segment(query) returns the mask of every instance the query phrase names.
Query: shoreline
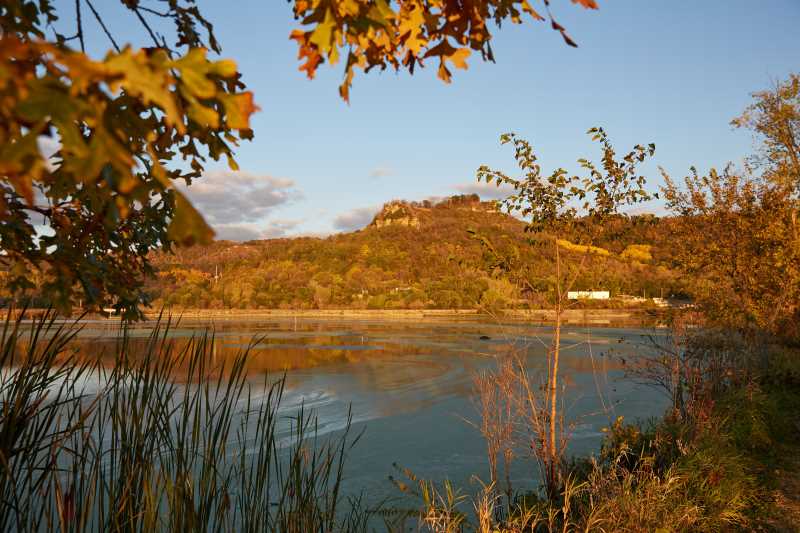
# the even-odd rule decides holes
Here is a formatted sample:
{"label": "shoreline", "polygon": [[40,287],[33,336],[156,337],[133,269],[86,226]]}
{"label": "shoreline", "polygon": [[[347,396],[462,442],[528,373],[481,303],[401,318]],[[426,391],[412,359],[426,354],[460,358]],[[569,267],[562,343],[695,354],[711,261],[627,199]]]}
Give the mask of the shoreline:
{"label": "shoreline", "polygon": [[[496,314],[487,313],[476,309],[398,309],[394,310],[378,309],[307,309],[303,310],[281,309],[200,309],[194,308],[144,311],[144,322],[155,321],[161,314],[184,320],[249,321],[274,319],[331,320],[426,321],[432,322],[449,320],[464,321],[479,321],[528,322],[547,326],[555,322],[555,311],[548,309],[508,309]],[[662,325],[669,309],[665,308],[598,308],[594,309],[568,309],[562,312],[562,323],[569,325],[592,325],[597,326],[628,325]],[[121,321],[119,316],[103,316],[97,313],[86,314],[85,320]],[[46,309],[27,309],[25,321],[42,316]],[[11,317],[17,317],[20,310],[15,310]],[[77,318],[75,315],[59,319]]]}
{"label": "shoreline", "polygon": [[[240,310],[181,309],[172,311],[173,316],[179,316],[185,319],[246,320],[271,319],[370,319],[399,321],[412,320],[474,320],[489,319],[507,321],[550,323],[555,322],[555,311],[546,309],[528,310],[510,309],[494,315],[474,309],[368,310],[346,309],[284,310],[280,309]],[[563,312],[562,319],[566,324],[589,324],[599,325],[623,322],[661,322],[666,313],[664,309],[568,309]],[[145,318],[149,320],[157,318],[159,313],[155,312],[145,312]]]}

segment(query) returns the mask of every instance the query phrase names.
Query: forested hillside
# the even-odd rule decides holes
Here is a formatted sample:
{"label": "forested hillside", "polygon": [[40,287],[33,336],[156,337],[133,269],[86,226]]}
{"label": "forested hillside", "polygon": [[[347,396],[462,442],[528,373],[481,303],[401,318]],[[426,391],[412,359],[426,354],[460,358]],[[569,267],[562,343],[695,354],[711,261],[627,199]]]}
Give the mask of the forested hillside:
{"label": "forested hillside", "polygon": [[[235,243],[221,240],[208,246],[183,249],[176,255],[155,256],[158,277],[148,286],[156,305],[208,308],[367,308],[372,309],[497,307],[544,304],[554,278],[552,249],[536,246],[520,221],[497,210],[492,202],[481,202],[477,196],[455,196],[438,203],[390,202],[364,230],[322,238],[302,237]],[[619,227],[606,227],[598,249],[589,253],[565,239],[562,247],[567,257],[577,261],[580,256],[586,264],[574,288],[611,290],[612,295],[625,294],[670,295],[682,292],[682,287],[669,267],[669,249],[662,240],[670,221],[636,216],[631,223],[620,221]],[[491,235],[491,243],[500,254],[525,265],[535,282],[523,290],[505,277],[492,275],[492,262],[496,260],[479,238]]]}

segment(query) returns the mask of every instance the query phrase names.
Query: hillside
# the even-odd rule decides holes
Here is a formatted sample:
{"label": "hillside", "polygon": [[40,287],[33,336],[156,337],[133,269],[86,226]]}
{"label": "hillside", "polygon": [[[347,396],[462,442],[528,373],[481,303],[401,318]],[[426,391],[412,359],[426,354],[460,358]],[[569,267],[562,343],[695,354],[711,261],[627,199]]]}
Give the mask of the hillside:
{"label": "hillside", "polygon": [[[523,297],[535,300],[547,292],[553,275],[552,248],[531,246],[521,221],[496,210],[493,202],[481,202],[477,196],[456,196],[438,203],[389,202],[365,229],[323,238],[299,237],[237,243],[222,240],[211,245],[180,250],[177,255],[158,255],[154,261],[160,273],[149,289],[157,304],[204,308],[368,308],[372,309],[459,308],[518,305],[522,303],[509,280],[489,276],[491,259],[481,244],[468,230],[489,238],[498,250],[522,264],[538,286]],[[669,294],[681,289],[671,272],[663,265],[668,259],[657,242],[662,223],[629,225],[614,229],[613,245],[591,255],[584,273],[577,281],[575,289],[608,289],[614,294],[629,293]],[[578,246],[563,242],[566,257],[583,255]]]}

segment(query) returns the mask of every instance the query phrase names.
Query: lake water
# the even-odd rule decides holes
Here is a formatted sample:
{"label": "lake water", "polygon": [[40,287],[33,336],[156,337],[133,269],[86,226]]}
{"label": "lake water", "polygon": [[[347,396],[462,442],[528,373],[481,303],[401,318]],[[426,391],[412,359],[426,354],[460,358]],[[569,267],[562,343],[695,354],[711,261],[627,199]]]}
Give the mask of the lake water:
{"label": "lake water", "polygon": [[[169,333],[174,339],[188,338],[213,325],[216,339],[215,357],[228,358],[245,346],[252,345],[247,367],[254,386],[264,382],[264,374],[280,377],[286,371],[286,389],[280,413],[290,417],[302,404],[318,417],[319,433],[335,435],[346,426],[348,410],[352,413],[352,434],[364,433],[348,457],[345,486],[352,492],[364,491],[368,500],[374,502],[400,495],[387,477],[395,474],[394,462],[431,481],[447,479],[471,492],[473,474],[489,479],[485,442],[474,424],[479,420],[473,396],[473,373],[493,365],[496,357],[514,350],[523,355],[530,369],[543,368],[552,328],[518,323],[437,320],[417,321],[290,319],[251,320],[246,321],[182,322]],[[648,337],[664,335],[657,330],[626,327],[587,328],[570,326],[563,331],[562,375],[567,383],[568,420],[574,427],[568,450],[573,454],[586,455],[598,451],[604,428],[619,415],[631,421],[662,415],[667,399],[656,391],[625,379],[621,359],[652,350]],[[118,326],[111,322],[86,322],[79,341],[87,352],[110,350]],[[536,488],[536,464],[523,458],[516,463],[513,479],[515,488]],[[144,342],[150,330],[145,323],[129,331],[134,342]]]}

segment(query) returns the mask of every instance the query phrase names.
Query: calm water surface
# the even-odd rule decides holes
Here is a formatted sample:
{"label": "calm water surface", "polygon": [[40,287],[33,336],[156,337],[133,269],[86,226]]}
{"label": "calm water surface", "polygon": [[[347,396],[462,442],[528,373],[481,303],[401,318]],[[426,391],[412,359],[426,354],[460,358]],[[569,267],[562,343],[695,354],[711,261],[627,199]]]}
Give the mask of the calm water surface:
{"label": "calm water surface", "polygon": [[[223,360],[245,347],[252,346],[247,368],[254,387],[264,382],[264,374],[277,378],[286,371],[286,390],[281,410],[288,418],[302,405],[316,413],[321,434],[337,435],[346,425],[348,409],[352,410],[352,433],[365,432],[350,454],[346,473],[349,490],[364,490],[370,501],[399,495],[387,477],[396,473],[393,462],[431,480],[450,480],[469,491],[473,474],[489,479],[485,443],[474,425],[479,420],[472,394],[473,372],[493,366],[494,358],[513,349],[524,355],[530,368],[541,368],[551,336],[551,328],[516,323],[508,324],[473,321],[393,321],[302,319],[272,319],[263,321],[182,322],[169,333],[175,340],[188,339],[213,325],[216,341],[215,356]],[[665,398],[656,391],[624,379],[621,358],[652,350],[648,337],[662,335],[653,329],[567,327],[563,335],[565,348],[561,364],[567,383],[568,420],[574,424],[569,451],[578,455],[596,452],[603,436],[602,429],[619,415],[633,421],[661,415],[666,406]],[[84,352],[110,353],[118,326],[109,321],[86,322],[79,338]],[[535,464],[522,458],[515,467],[515,488],[537,486]],[[129,331],[135,342],[144,343],[151,327],[144,323]]]}

